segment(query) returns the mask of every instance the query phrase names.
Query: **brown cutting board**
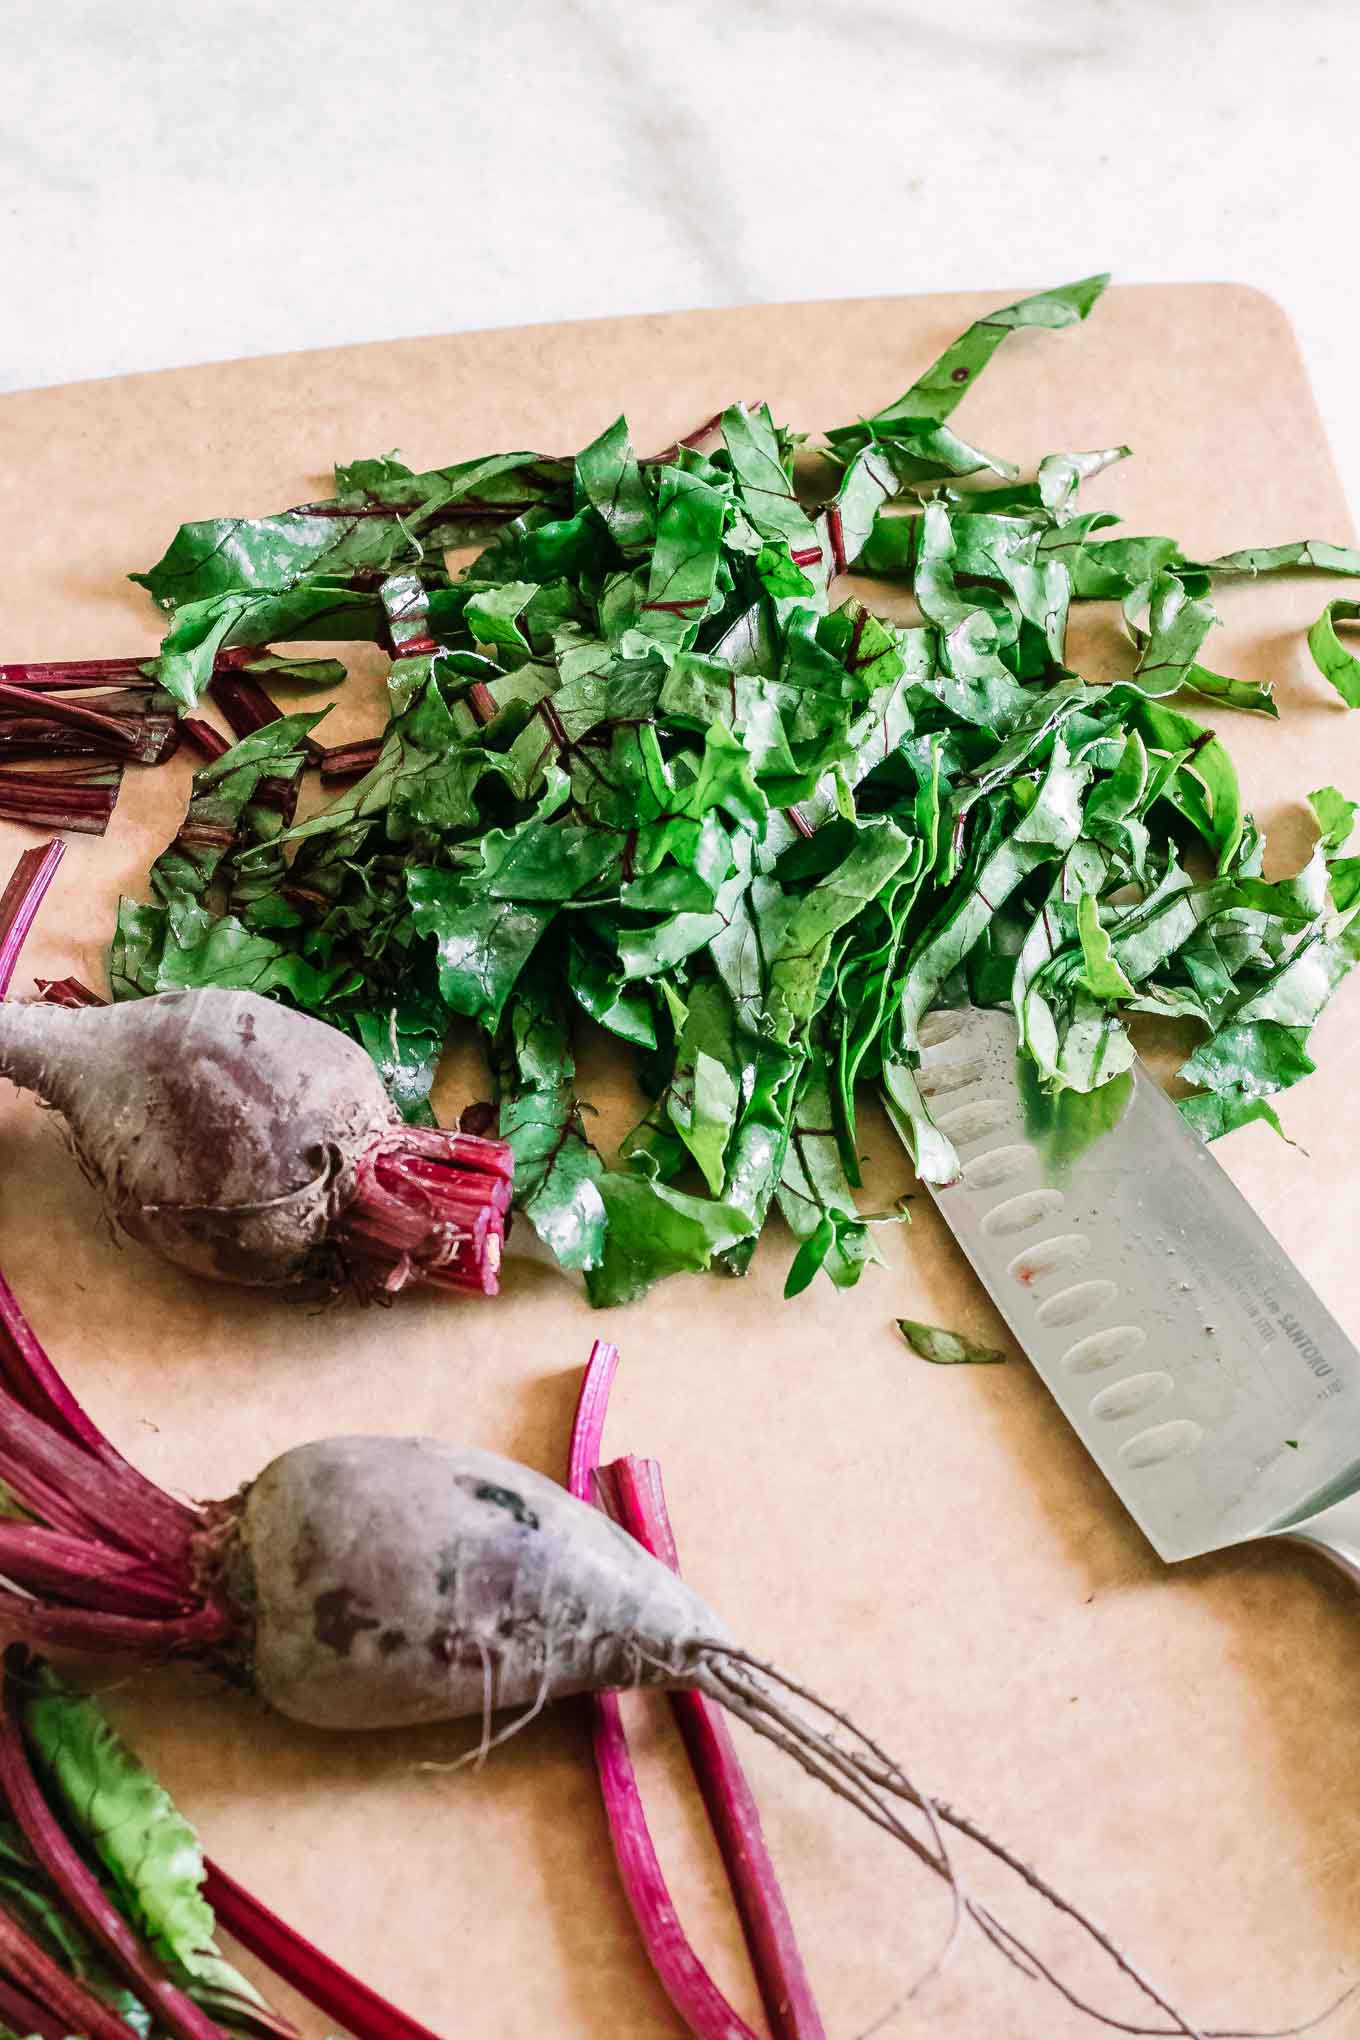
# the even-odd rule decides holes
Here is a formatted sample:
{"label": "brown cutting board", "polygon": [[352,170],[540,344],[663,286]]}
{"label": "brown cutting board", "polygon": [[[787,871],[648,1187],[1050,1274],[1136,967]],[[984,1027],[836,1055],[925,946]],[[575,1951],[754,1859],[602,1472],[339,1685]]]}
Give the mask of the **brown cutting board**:
{"label": "brown cutting board", "polygon": [[[410,1296],[389,1313],[306,1309],[195,1283],[108,1234],[50,1119],[9,1097],[0,1102],[0,1259],[41,1335],[95,1415],[151,1474],[197,1496],[227,1493],[280,1449],[318,1434],[367,1429],[466,1438],[560,1473],[579,1370],[594,1335],[613,1336],[625,1354],[607,1445],[663,1461],[686,1571],[741,1637],[847,1706],[931,1788],[973,1811],[1089,1906],[1205,2026],[1281,2026],[1315,2013],[1360,1967],[1360,1609],[1332,1577],[1284,1550],[1247,1550],[1165,1570],[1124,1517],[1026,1368],[932,1369],[903,1349],[892,1320],[907,1314],[1005,1344],[1005,1334],[923,1198],[857,1291],[779,1299],[790,1246],[776,1225],[744,1284],[688,1277],[603,1320],[517,1233],[495,1305]],[[386,344],[44,390],[0,402],[0,659],[153,650],[156,617],[122,575],[155,559],[181,519],[272,509],[322,493],[328,463],[395,447],[418,467],[507,447],[575,449],[626,408],[640,445],[663,444],[736,396],[768,399],[777,417],[813,430],[879,406],[999,293],[641,318]],[[97,1667],[114,1712],[199,1825],[214,1855],[305,1931],[446,2036],[607,2035],[670,2040],[679,2026],[651,1977],[614,1876],[581,1705],[563,1705],[476,1771],[443,1769],[476,1741],[462,1726],[354,1739],[304,1732],[191,1671],[127,1674]],[[1349,521],[1293,339],[1275,304],[1244,287],[1116,290],[1079,331],[1010,339],[961,413],[968,436],[1029,463],[1048,450],[1131,442],[1137,455],[1092,486],[1090,500],[1203,553],[1306,536],[1346,539]],[[778,1754],[739,1732],[831,2036],[851,2040],[886,2011],[927,1967],[949,1925],[942,1888]],[[1318,1032],[1320,1072],[1284,1103],[1294,1147],[1252,1128],[1221,1149],[1225,1163],[1352,1334],[1360,1335],[1358,989],[1348,986]],[[1232,719],[1229,739],[1279,869],[1294,868],[1310,838],[1301,798],[1330,779],[1360,793],[1360,730],[1311,669],[1300,632],[1335,586],[1295,579],[1224,590],[1216,667],[1277,681],[1282,723]],[[130,778],[106,840],[75,839],[26,959],[26,974],[100,976],[116,895],[137,888],[187,796],[188,759]],[[968,2040],[1066,2040],[1087,2022],[971,1936],[884,2032]],[[716,1865],[670,1749],[663,1710],[634,1712],[659,1841],[689,1929],[737,2006],[760,2023]],[[982,1867],[974,1881],[1106,2005],[1136,2017],[1138,2000]],[[883,1123],[868,1116],[869,1200],[881,1206],[909,1184],[909,1169]],[[380,661],[364,654],[329,740],[376,728]],[[1088,672],[1118,670],[1111,627],[1083,624]],[[609,1052],[587,1058],[585,1093],[618,1103]],[[478,1088],[474,1058],[453,1056],[445,1104]],[[0,866],[33,839],[0,828]],[[1329,2028],[1360,2035],[1360,2001]]]}

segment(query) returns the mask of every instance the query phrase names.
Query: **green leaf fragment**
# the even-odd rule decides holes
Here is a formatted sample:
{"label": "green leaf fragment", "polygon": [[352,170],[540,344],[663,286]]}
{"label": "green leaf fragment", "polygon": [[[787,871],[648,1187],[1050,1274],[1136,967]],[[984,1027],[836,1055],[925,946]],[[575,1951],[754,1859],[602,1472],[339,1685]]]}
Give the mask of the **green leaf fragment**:
{"label": "green leaf fragment", "polygon": [[988,1365],[1003,1364],[1008,1356],[1000,1350],[976,1342],[961,1334],[910,1320],[897,1320],[898,1327],[911,1350],[919,1357],[933,1365]]}
{"label": "green leaf fragment", "polygon": [[701,1272],[709,1268],[717,1255],[741,1241],[751,1229],[751,1218],[738,1207],[719,1200],[698,1197],[631,1175],[610,1171],[599,1177],[598,1188],[605,1207],[606,1224],[603,1254],[598,1264],[586,1273],[587,1293],[597,1308],[618,1305],[639,1299],[660,1280],[679,1272]]}
{"label": "green leaf fragment", "polygon": [[903,419],[933,419],[939,421],[948,418],[1004,340],[1013,332],[1028,327],[1062,329],[1085,318],[1110,281],[1105,273],[1037,293],[986,315],[971,325],[901,397],[872,416],[868,423],[881,427]]}
{"label": "green leaf fragment", "polygon": [[81,1835],[102,1862],[132,1920],[162,1958],[193,1976],[214,1951],[214,1915],[201,1893],[205,1872],[199,1839],[165,1791],[114,1732],[97,1703],[63,1687],[51,1670],[45,1667],[25,1709],[25,1725]]}
{"label": "green leaf fragment", "polygon": [[631,444],[626,420],[621,417],[576,457],[576,483],[603,520],[620,552],[627,558],[645,553],[653,538],[656,516]]}
{"label": "green leaf fragment", "polygon": [[1093,894],[1083,892],[1078,900],[1077,925],[1082,954],[1082,967],[1078,981],[1095,1000],[1108,1001],[1132,998],[1135,990],[1114,958],[1109,931],[1101,923],[1098,904]]}
{"label": "green leaf fragment", "polygon": [[1337,599],[1328,603],[1308,633],[1308,646],[1316,666],[1349,708],[1360,707],[1360,659],[1345,649],[1337,633],[1337,623],[1360,623],[1360,603]]}
{"label": "green leaf fragment", "polygon": [[1335,786],[1325,786],[1308,795],[1308,800],[1318,826],[1321,841],[1325,854],[1330,857],[1346,846],[1352,831],[1355,814],[1360,808],[1360,804],[1347,799]]}
{"label": "green leaf fragment", "polygon": [[440,995],[452,1012],[495,1025],[519,976],[556,911],[555,905],[494,898],[467,879],[433,869],[417,867],[408,873],[407,888],[416,933],[434,938]]}
{"label": "green leaf fragment", "polygon": [[1210,574],[1255,576],[1299,569],[1308,569],[1345,576],[1360,576],[1360,550],[1348,547],[1338,547],[1322,541],[1300,541],[1272,547],[1246,549],[1223,555],[1204,563],[1203,571]]}

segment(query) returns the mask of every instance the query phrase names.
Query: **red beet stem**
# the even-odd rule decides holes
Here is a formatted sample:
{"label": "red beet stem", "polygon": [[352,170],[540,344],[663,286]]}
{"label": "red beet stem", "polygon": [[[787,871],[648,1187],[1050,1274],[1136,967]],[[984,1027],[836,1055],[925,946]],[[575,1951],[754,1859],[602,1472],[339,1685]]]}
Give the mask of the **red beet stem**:
{"label": "red beet stem", "polygon": [[479,681],[474,683],[468,692],[468,703],[477,722],[483,726],[491,722],[499,711],[494,694],[486,683]]}
{"label": "red beet stem", "polygon": [[[825,2040],[825,2031],[763,1832],[759,1812],[720,1708],[700,1694],[682,1692],[671,1695],[671,1706],[719,1846],[774,2040]],[[658,1462],[629,1455],[600,1469],[596,1476],[610,1514],[645,1548],[677,1574],[681,1571]]]}
{"label": "red beet stem", "polygon": [[[595,1759],[620,1877],[653,1968],[674,2009],[698,2040],[756,2040],[755,2034],[724,1997],[686,1937],[656,1855],[627,1742],[617,1695],[611,1692],[592,1696]],[[618,1350],[611,1342],[595,1341],[582,1382],[570,1442],[567,1486],[577,1498],[591,1503],[610,1391],[618,1364]]]}
{"label": "red beet stem", "polygon": [[219,758],[232,748],[231,743],[212,725],[202,718],[183,716],[180,722],[181,731],[185,738],[202,757],[211,762]]}
{"label": "red beet stem", "polygon": [[[67,2020],[51,2014],[16,1985],[0,1976],[0,2023],[13,2034],[38,2036],[38,2040],[67,2040],[70,2025]],[[126,2040],[127,2027],[123,2026],[121,2040]]]}
{"label": "red beet stem", "polygon": [[826,509],[826,525],[832,555],[833,569],[837,575],[845,573],[847,568],[842,517],[839,509],[833,505]]}
{"label": "red beet stem", "polygon": [[[0,1716],[0,1784],[33,1853],[57,1889],[65,1906],[124,1976],[140,2000],[175,2040],[226,2040],[222,2029],[172,1982],[157,1959],[139,1946],[136,1935],[105,1893],[100,1882],[71,1843],[43,1795],[29,1763],[23,1727],[21,1687],[17,1656],[10,1659],[4,1686],[4,1704]],[[125,2040],[127,2034],[120,2021],[114,2022]]]}
{"label": "red beet stem", "polygon": [[323,783],[352,779],[364,776],[377,762],[382,749],[382,738],[372,738],[322,749],[320,766]]}
{"label": "red beet stem", "polygon": [[199,1584],[199,1546],[207,1528],[199,1512],[164,1493],[122,1458],[80,1407],[52,1366],[4,1279],[0,1274],[0,1482],[40,1520],[35,1524],[0,1523],[0,1575],[14,1580],[28,1595],[0,1590],[0,1627],[34,1642],[152,1657],[212,1649],[229,1635],[232,1621],[219,1600],[204,1597]]}
{"label": "red beet stem", "polygon": [[438,2040],[435,2035],[359,1981],[285,1923],[209,1859],[203,1891],[221,1926],[326,2016],[341,2025],[356,2040]]}
{"label": "red beet stem", "polygon": [[166,1494],[124,1458],[93,1422],[57,1372],[33,1331],[6,1280],[0,1272],[0,1380],[11,1396],[27,1411],[96,1460],[152,1505],[159,1520],[166,1521],[166,1511],[176,1514],[186,1539],[196,1531],[200,1519],[196,1511]]}
{"label": "red beet stem", "polygon": [[236,671],[217,671],[209,684],[209,690],[237,738],[243,738],[281,718],[282,712],[260,683],[247,674]]}
{"label": "red beet stem", "polygon": [[59,980],[35,979],[35,984],[43,1002],[50,1004],[71,1008],[104,1006],[108,1002],[72,975]]}
{"label": "red beet stem", "polygon": [[0,998],[7,996],[21,949],[64,854],[65,845],[55,840],[22,853],[0,899]]}
{"label": "red beet stem", "polygon": [[[657,454],[641,457],[640,465],[648,466],[673,464],[679,457],[682,450],[697,450],[719,430],[723,414],[720,410],[694,430],[673,442]],[[760,410],[764,400],[753,400],[745,407],[750,411]]]}
{"label": "red beet stem", "polygon": [[55,2040],[77,2033],[84,2040],[128,2040],[129,2027],[35,1943],[9,1912],[0,1905],[0,1968],[7,1976],[15,2007],[39,2007],[37,2023],[14,2024],[10,2030],[21,2034],[37,2033]]}
{"label": "red beet stem", "polygon": [[0,716],[36,718],[38,723],[58,731],[68,730],[86,739],[101,752],[147,764],[161,763],[177,749],[179,734],[175,716],[169,712],[137,711],[124,707],[120,713],[103,710],[0,681]]}
{"label": "red beet stem", "polygon": [[6,767],[0,773],[0,819],[40,828],[55,828],[96,835],[104,835],[115,807],[122,776],[121,763],[81,763],[57,765],[46,771],[23,772]]}
{"label": "red beet stem", "polygon": [[22,1497],[33,1482],[61,1494],[81,1518],[83,1530],[164,1567],[174,1575],[184,1572],[200,1521],[196,1514],[120,1463],[111,1466],[9,1396],[0,1396],[0,1477]]}
{"label": "red beet stem", "polygon": [[[258,680],[245,671],[224,670],[219,666],[209,684],[209,690],[237,738],[242,739],[282,718],[283,712]],[[299,744],[311,763],[320,765],[324,748],[312,737],[304,737]]]}
{"label": "red beet stem", "polygon": [[259,779],[250,804],[253,808],[276,814],[285,828],[291,826],[295,816],[300,787],[299,774],[291,777],[273,776]]}
{"label": "red beet stem", "polygon": [[143,687],[149,690],[156,684],[147,669],[155,666],[155,653],[144,657],[138,656],[0,664],[0,683],[23,687],[30,690],[63,691],[106,686],[115,682],[123,686]]}
{"label": "red beet stem", "polygon": [[512,1190],[513,1158],[505,1144],[454,1131],[406,1128],[378,1142],[360,1164],[356,1193],[332,1235],[348,1273],[361,1293],[371,1296],[393,1295],[413,1279],[424,1279],[441,1286],[494,1296],[498,1291],[503,1237]]}

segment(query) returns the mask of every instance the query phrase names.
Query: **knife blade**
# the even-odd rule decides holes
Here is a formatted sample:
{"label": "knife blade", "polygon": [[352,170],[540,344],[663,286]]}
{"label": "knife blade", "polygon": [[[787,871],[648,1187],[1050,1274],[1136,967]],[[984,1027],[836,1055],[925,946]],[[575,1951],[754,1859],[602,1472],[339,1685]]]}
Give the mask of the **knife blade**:
{"label": "knife blade", "polygon": [[944,1220],[1082,1443],[1159,1555],[1171,1562],[1271,1534],[1309,1542],[1360,1579],[1360,1353],[1154,1078],[1140,1063],[1093,1094],[1045,1093],[1018,1052],[1013,1016],[968,1007],[935,1011],[921,1025],[920,1090],[960,1156],[960,1175],[931,1191]]}

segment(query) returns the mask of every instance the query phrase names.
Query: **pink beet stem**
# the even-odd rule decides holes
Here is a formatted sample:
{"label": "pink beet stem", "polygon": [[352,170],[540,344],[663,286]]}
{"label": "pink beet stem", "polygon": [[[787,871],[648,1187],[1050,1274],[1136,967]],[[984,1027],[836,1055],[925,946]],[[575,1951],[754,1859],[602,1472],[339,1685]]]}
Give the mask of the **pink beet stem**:
{"label": "pink beet stem", "polygon": [[337,2021],[356,2040],[439,2040],[435,2035],[359,1981],[286,1924],[209,1859],[203,1891],[221,1926],[326,2016]]}
{"label": "pink beet stem", "polygon": [[[671,1695],[671,1705],[725,1865],[774,2040],[825,2040],[825,2032],[765,1838],[756,1801],[747,1781],[721,1709],[700,1694],[681,1692]],[[599,1470],[597,1477],[611,1514],[629,1534],[677,1574],[680,1568],[658,1462],[629,1455]]]}
{"label": "pink beet stem", "polygon": [[[698,2040],[757,2040],[753,2030],[727,2002],[684,1934],[652,1841],[615,1693],[592,1695],[596,1764],[621,1881],[656,1975],[675,2009]],[[609,1395],[618,1364],[618,1350],[612,1343],[596,1340],[583,1378],[570,1441],[567,1487],[580,1500],[593,1502],[593,1480],[598,1463]]]}
{"label": "pink beet stem", "polygon": [[226,2040],[221,2028],[172,1982],[157,1959],[139,1945],[137,1937],[72,1844],[46,1800],[31,1769],[24,1737],[20,1683],[12,1667],[5,1678],[3,1709],[0,1713],[0,1785],[33,1853],[59,1893],[65,1906],[124,1976],[155,2020],[179,2040]]}
{"label": "pink beet stem", "polygon": [[361,1165],[356,1193],[335,1234],[359,1287],[378,1294],[393,1294],[412,1279],[424,1279],[441,1286],[490,1295],[497,1294],[505,1220],[512,1189],[513,1159],[503,1143],[439,1129],[406,1128],[383,1142]]}
{"label": "pink beet stem", "polygon": [[0,899],[0,998],[7,996],[20,952],[65,851],[64,843],[54,840],[22,853]]}

